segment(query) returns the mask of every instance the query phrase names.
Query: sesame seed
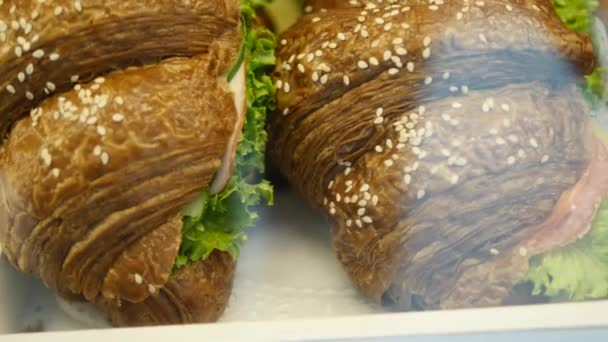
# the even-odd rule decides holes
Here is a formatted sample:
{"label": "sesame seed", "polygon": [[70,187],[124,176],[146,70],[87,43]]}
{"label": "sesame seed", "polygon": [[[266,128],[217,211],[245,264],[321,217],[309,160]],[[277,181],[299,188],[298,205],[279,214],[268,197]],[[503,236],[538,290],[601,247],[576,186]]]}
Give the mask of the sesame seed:
{"label": "sesame seed", "polygon": [[422,199],[426,194],[425,190],[419,190],[417,193],[417,199]]}
{"label": "sesame seed", "polygon": [[423,44],[425,47],[429,46],[431,42],[431,38],[428,36],[426,36],[423,40]]}
{"label": "sesame seed", "polygon": [[347,87],[350,84],[350,80],[348,76],[346,75],[344,75],[343,78],[343,82]]}
{"label": "sesame seed", "polygon": [[388,159],[384,161],[384,163],[386,167],[390,167],[393,166],[394,163],[393,160]]}
{"label": "sesame seed", "polygon": [[38,49],[36,50],[32,53],[32,56],[37,59],[41,59],[44,55],[44,51],[42,49]]}
{"label": "sesame seed", "polygon": [[72,82],[77,82],[79,78],[79,76],[77,75],[73,75],[73,77],[72,75],[70,79],[71,81]]}
{"label": "sesame seed", "polygon": [[367,62],[363,61],[364,60],[359,60],[357,63],[358,68],[363,69],[367,69],[368,67],[368,66]]}
{"label": "sesame seed", "polygon": [[508,165],[512,165],[516,162],[516,158],[513,156],[509,156],[507,159],[507,163]]}
{"label": "sesame seed", "polygon": [[370,64],[375,66],[379,65],[379,62],[377,58],[373,57],[372,56],[369,60],[369,62]]}
{"label": "sesame seed", "polygon": [[414,70],[414,62],[408,62],[406,65],[406,67],[409,72],[413,72]]}
{"label": "sesame seed", "polygon": [[531,138],[529,142],[532,147],[537,148],[539,146],[537,140],[535,138]]}
{"label": "sesame seed", "polygon": [[54,10],[54,15],[57,16],[61,15],[63,12],[63,7],[59,6],[56,6]]}
{"label": "sesame seed", "polygon": [[450,86],[450,88],[449,88],[451,92],[456,92],[458,91],[458,87],[456,86]]}
{"label": "sesame seed", "polygon": [[491,248],[490,251],[491,254],[494,255],[499,255],[499,251],[496,249],[495,248]]}
{"label": "sesame seed", "polygon": [[430,58],[431,54],[431,51],[429,47],[428,47],[424,49],[422,55],[424,59],[426,59]]}
{"label": "sesame seed", "polygon": [[342,41],[346,40],[346,37],[344,33],[341,32],[337,34],[338,39]]}
{"label": "sesame seed", "polygon": [[520,256],[525,257],[527,254],[527,249],[525,247],[521,247],[520,246],[519,251]]}
{"label": "sesame seed", "polygon": [[361,228],[362,228],[362,224],[361,220],[357,219],[355,222],[358,227]]}
{"label": "sesame seed", "polygon": [[16,46],[14,50],[15,54],[17,57],[21,57],[22,56],[22,52],[23,52],[21,47],[20,46]]}
{"label": "sesame seed", "polygon": [[544,155],[541,160],[541,163],[545,163],[549,160],[549,156],[548,155]]}
{"label": "sesame seed", "polygon": [[366,211],[366,209],[364,208],[359,208],[357,211],[357,215],[360,216],[364,216]]}
{"label": "sesame seed", "polygon": [[124,103],[124,99],[120,96],[118,96],[114,98],[114,102],[119,105],[123,105]]}
{"label": "sesame seed", "polygon": [[100,158],[103,165],[107,165],[109,162],[109,158],[110,158],[108,153],[106,152],[102,152]]}
{"label": "sesame seed", "polygon": [[378,204],[379,198],[377,195],[373,195],[371,198],[372,205],[375,206]]}
{"label": "sesame seed", "polygon": [[463,17],[463,13],[461,12],[457,12],[456,17],[457,20],[461,20]]}
{"label": "sesame seed", "polygon": [[290,91],[290,84],[287,82],[285,82],[283,86],[283,89],[285,93],[289,93]]}
{"label": "sesame seed", "polygon": [[142,276],[136,273],[134,276],[134,279],[137,284],[141,284],[143,283],[143,279]]}
{"label": "sesame seed", "polygon": [[424,84],[427,85],[431,84],[433,80],[433,78],[429,76],[430,77],[426,77],[424,81]]}
{"label": "sesame seed", "polygon": [[331,207],[329,212],[332,216],[336,214],[336,210],[335,207]]}
{"label": "sesame seed", "polygon": [[26,98],[29,100],[33,100],[34,98],[33,92],[32,94],[30,91],[26,91]]}
{"label": "sesame seed", "polygon": [[101,146],[97,145],[96,145],[93,150],[93,155],[96,156],[100,156],[102,152]]}
{"label": "sesame seed", "polygon": [[526,156],[526,154],[524,150],[523,149],[519,149],[518,152],[518,157],[521,158],[525,158]]}
{"label": "sesame seed", "polygon": [[486,36],[482,33],[479,34],[479,39],[485,44],[489,43],[488,42]]}
{"label": "sesame seed", "polygon": [[60,174],[60,170],[58,168],[54,168],[51,170],[51,174],[56,178],[58,178]]}
{"label": "sesame seed", "polygon": [[383,107],[378,107],[380,108],[377,108],[375,114],[377,115],[375,116],[379,116],[383,115],[384,111]]}
{"label": "sesame seed", "polygon": [[396,75],[399,71],[399,69],[395,68],[390,68],[388,71],[389,75]]}
{"label": "sesame seed", "polygon": [[448,80],[450,77],[450,72],[444,72],[444,75],[443,73],[442,77],[444,80]]}
{"label": "sesame seed", "polygon": [[323,74],[325,75],[321,76],[320,80],[321,84],[326,84],[328,80],[328,76],[327,74]]}
{"label": "sesame seed", "polygon": [[396,38],[392,40],[392,44],[395,45],[403,44],[404,41],[403,38],[399,37],[397,38]]}
{"label": "sesame seed", "polygon": [[[312,73],[312,77],[311,75],[313,81],[316,82],[319,80],[319,76],[317,72],[316,71]],[[280,88],[282,87],[277,87]]]}
{"label": "sesame seed", "polygon": [[390,50],[386,50],[383,55],[383,59],[384,61],[388,61],[392,56],[392,52]]}
{"label": "sesame seed", "polygon": [[437,11],[439,7],[436,5],[430,5],[429,8],[431,11]]}
{"label": "sesame seed", "polygon": [[508,4],[505,6],[508,11],[512,11],[513,9],[511,5]]}
{"label": "sesame seed", "polygon": [[469,87],[465,85],[464,85],[462,86],[461,87],[461,92],[466,95],[466,93],[467,95],[469,91]]}
{"label": "sesame seed", "polygon": [[124,119],[124,115],[119,113],[115,113],[117,114],[113,114],[112,119],[113,121],[119,123],[117,122],[122,122]]}
{"label": "sesame seed", "polygon": [[101,126],[97,126],[97,133],[101,136],[105,136],[107,133],[107,131],[105,127]]}
{"label": "sesame seed", "polygon": [[412,178],[410,174],[405,174],[403,179],[405,184],[408,185],[412,182],[411,181]]}
{"label": "sesame seed", "polygon": [[458,183],[459,181],[459,175],[453,175],[450,180],[450,183],[454,185]]}
{"label": "sesame seed", "polygon": [[352,220],[350,219],[349,218],[346,222],[346,226],[348,227],[352,226]]}
{"label": "sesame seed", "polygon": [[406,49],[402,47],[399,47],[394,51],[398,54],[396,55],[402,56],[407,55],[407,51]]}
{"label": "sesame seed", "polygon": [[8,84],[5,89],[11,94],[15,94],[16,92],[15,87],[10,84]]}
{"label": "sesame seed", "polygon": [[54,83],[50,82],[47,82],[46,84],[46,88],[50,91],[52,92],[55,91],[56,87]]}
{"label": "sesame seed", "polygon": [[60,57],[58,53],[52,53],[49,57],[49,58],[51,61],[55,61],[59,59],[59,57]]}
{"label": "sesame seed", "polygon": [[504,112],[509,112],[510,110],[510,108],[508,104],[502,104],[501,106],[502,110],[506,111]]}
{"label": "sesame seed", "polygon": [[453,104],[452,102],[452,107],[456,109],[461,108],[462,106],[462,104],[458,102],[454,102]]}

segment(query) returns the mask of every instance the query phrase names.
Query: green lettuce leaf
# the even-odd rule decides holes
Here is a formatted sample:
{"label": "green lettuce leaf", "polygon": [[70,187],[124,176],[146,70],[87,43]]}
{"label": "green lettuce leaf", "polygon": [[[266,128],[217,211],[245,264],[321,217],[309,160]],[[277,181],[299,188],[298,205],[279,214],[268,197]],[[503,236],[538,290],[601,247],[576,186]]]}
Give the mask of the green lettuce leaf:
{"label": "green lettuce leaf", "polygon": [[[206,190],[183,211],[182,244],[174,267],[179,268],[191,262],[207,258],[214,249],[227,252],[236,258],[242,244],[246,239],[245,228],[252,226],[259,217],[254,209],[264,201],[269,205],[273,205],[273,189],[269,181],[259,179],[264,171],[264,155],[267,139],[265,126],[267,114],[275,109],[275,89],[267,72],[272,69],[276,61],[274,53],[276,45],[276,38],[273,33],[264,28],[254,26],[255,11],[257,7],[267,5],[270,0],[241,0],[241,9],[244,35],[243,53],[238,59],[235,65],[237,71],[245,56],[247,67],[246,81],[247,91],[247,110],[242,135],[236,149],[235,172],[222,192],[212,195]],[[234,76],[234,67],[228,75],[229,80]]]}
{"label": "green lettuce leaf", "polygon": [[608,200],[602,203],[595,218],[590,231],[581,239],[570,245],[556,251],[546,253],[532,258],[530,262],[530,267],[526,280],[533,284],[533,295],[543,295],[551,297],[565,295],[571,300],[581,300],[602,298],[608,296]]}
{"label": "green lettuce leaf", "polygon": [[554,3],[555,8],[558,15],[566,25],[570,29],[582,32],[590,33],[592,22],[593,14],[599,6],[598,0],[555,0]]}
{"label": "green lettuce leaf", "polygon": [[[567,27],[573,30],[586,33],[591,34],[593,16],[599,5],[598,0],[554,0],[555,11]],[[597,104],[604,95],[604,88],[602,80],[602,70],[598,67],[592,74],[585,76],[586,81],[586,85],[584,89],[584,95],[591,104]]]}

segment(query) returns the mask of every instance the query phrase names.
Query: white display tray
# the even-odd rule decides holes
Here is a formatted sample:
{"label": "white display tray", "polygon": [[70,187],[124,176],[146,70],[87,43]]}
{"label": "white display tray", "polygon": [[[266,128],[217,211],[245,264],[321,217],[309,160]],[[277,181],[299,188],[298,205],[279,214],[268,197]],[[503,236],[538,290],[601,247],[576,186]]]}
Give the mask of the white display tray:
{"label": "white display tray", "polygon": [[[16,272],[4,261],[0,262],[0,340],[87,341],[105,341],[141,339],[159,341],[180,338],[195,338],[200,341],[233,340],[307,340],[413,336],[425,335],[429,340],[452,338],[457,340],[466,336],[468,342],[474,337],[483,339],[513,337],[516,331],[520,339],[531,338],[536,341],[570,337],[580,340],[608,341],[608,301],[571,304],[557,304],[486,309],[392,314],[384,313],[377,307],[364,299],[351,283],[337,262],[329,243],[328,228],[324,219],[304,202],[291,193],[279,192],[276,197],[276,206],[270,210],[264,210],[259,225],[249,231],[250,238],[243,250],[238,264],[233,294],[228,308],[220,323],[190,326],[126,329],[107,329],[107,324],[92,308],[71,306],[67,315],[53,294],[39,283]],[[38,332],[24,334],[25,330]]]}

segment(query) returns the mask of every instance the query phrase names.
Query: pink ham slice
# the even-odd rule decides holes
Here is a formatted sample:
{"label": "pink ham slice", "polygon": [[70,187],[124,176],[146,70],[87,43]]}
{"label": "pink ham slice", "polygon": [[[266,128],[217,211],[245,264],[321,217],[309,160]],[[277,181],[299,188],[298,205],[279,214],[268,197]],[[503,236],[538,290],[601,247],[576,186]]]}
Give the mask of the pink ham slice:
{"label": "pink ham slice", "polygon": [[592,157],[587,168],[580,179],[572,189],[562,194],[550,217],[543,223],[539,232],[524,244],[526,249],[530,251],[535,255],[563,247],[584,236],[590,229],[594,218],[601,203],[608,195],[608,152],[604,143],[598,138],[594,136],[592,144]]}
{"label": "pink ham slice", "polygon": [[222,191],[232,176],[234,171],[236,152],[237,145],[241,137],[246,115],[246,67],[244,62],[243,62],[237,73],[229,84],[229,86],[234,96],[235,106],[238,114],[233,133],[230,139],[225,152],[222,158],[222,164],[215,177],[210,187],[211,194],[215,194]]}

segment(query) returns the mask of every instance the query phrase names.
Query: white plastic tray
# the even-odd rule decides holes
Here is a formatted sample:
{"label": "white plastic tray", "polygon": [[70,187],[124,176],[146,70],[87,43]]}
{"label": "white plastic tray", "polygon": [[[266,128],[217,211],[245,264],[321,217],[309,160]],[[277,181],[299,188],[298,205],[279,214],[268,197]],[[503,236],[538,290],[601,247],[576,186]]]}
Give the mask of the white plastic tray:
{"label": "white plastic tray", "polygon": [[[55,296],[38,282],[20,275],[4,262],[0,262],[0,340],[96,341],[140,339],[162,341],[179,336],[209,341],[224,339],[237,340],[306,340],[363,338],[425,335],[428,339],[461,338],[466,334],[467,338],[499,339],[517,332],[520,339],[531,338],[535,341],[551,340],[555,337],[603,341],[608,341],[608,301],[572,304],[557,304],[488,309],[394,314],[381,313],[378,307],[367,302],[355,289],[340,267],[331,249],[325,220],[298,198],[290,193],[278,192],[274,210],[263,211],[259,226],[250,231],[250,239],[244,248],[238,264],[233,295],[228,308],[220,323],[207,325],[134,329],[108,329],[102,317],[88,307],[71,307],[68,315],[61,309]],[[2,335],[41,330],[45,333]]]}

